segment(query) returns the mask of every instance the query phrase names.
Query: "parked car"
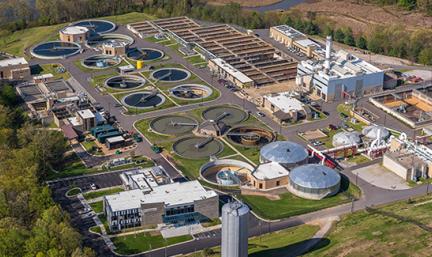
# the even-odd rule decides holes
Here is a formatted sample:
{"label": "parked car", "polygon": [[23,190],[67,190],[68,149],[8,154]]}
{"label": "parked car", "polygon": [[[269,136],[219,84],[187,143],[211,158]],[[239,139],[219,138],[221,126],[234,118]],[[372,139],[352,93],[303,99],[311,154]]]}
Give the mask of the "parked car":
{"label": "parked car", "polygon": [[324,144],[320,141],[318,140],[317,140],[315,141],[313,141],[312,144],[314,146],[320,146]]}
{"label": "parked car", "polygon": [[92,190],[96,190],[98,188],[96,184],[94,183],[93,182],[90,186],[90,187]]}
{"label": "parked car", "polygon": [[261,112],[257,111],[256,114],[257,116],[261,117],[265,117],[265,114]]}
{"label": "parked car", "polygon": [[332,130],[337,130],[338,128],[338,126],[331,124],[330,123],[329,128]]}

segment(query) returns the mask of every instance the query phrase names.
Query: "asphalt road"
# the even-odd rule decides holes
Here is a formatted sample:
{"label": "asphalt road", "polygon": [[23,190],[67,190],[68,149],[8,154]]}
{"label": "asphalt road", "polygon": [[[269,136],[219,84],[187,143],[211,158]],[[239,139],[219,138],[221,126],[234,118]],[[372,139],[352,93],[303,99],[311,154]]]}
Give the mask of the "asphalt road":
{"label": "asphalt road", "polygon": [[[155,48],[163,51],[172,58],[168,62],[181,64],[199,76],[205,81],[221,91],[221,97],[213,101],[200,104],[171,108],[137,115],[123,115],[124,108],[114,107],[118,102],[109,95],[102,95],[88,83],[92,75],[106,74],[108,71],[103,71],[91,73],[83,73],[73,62],[96,53],[87,49],[83,54],[66,59],[58,60],[32,60],[30,64],[37,64],[58,62],[62,64],[90,95],[107,110],[116,117],[122,127],[127,130],[134,130],[133,126],[136,121],[147,118],[170,114],[181,111],[188,111],[203,106],[211,106],[223,104],[237,104],[254,114],[258,110],[254,104],[239,98],[217,82],[207,69],[199,69],[189,63],[169,47],[144,41],[131,34],[125,27],[121,26],[117,32],[133,36],[136,41],[133,46]],[[356,180],[363,193],[362,198],[353,204],[347,204],[274,222],[263,222],[251,215],[250,226],[250,235],[257,235],[290,227],[321,218],[344,214],[356,210],[360,210],[370,206],[377,205],[410,198],[426,193],[426,187],[422,186],[402,191],[393,191],[377,188],[356,177],[348,169],[341,172],[349,178],[353,184]],[[53,190],[54,198],[63,208],[71,214],[73,224],[83,236],[85,245],[90,246],[97,251],[99,256],[113,256],[102,240],[97,236],[88,232],[88,228],[94,225],[92,219],[81,219],[78,211],[83,208],[77,200],[65,197],[66,191],[72,186],[79,186],[85,190],[89,188],[90,183],[95,183],[101,187],[108,187],[120,184],[117,171],[113,173],[66,179],[49,184]],[[322,109],[330,114],[327,119],[282,129],[278,124],[268,117],[258,118],[277,132],[281,133],[289,140],[305,144],[296,134],[300,131],[323,128],[331,124],[339,124],[340,120],[335,110],[338,103],[323,103]],[[217,230],[211,233],[199,234],[196,240],[179,245],[173,246],[136,256],[171,256],[176,254],[187,253],[221,244],[220,243],[220,231]],[[135,150],[136,155],[144,155],[153,159],[158,165],[162,165],[174,180],[183,179],[182,174],[177,170],[162,156],[151,151],[149,142],[145,140]],[[378,124],[385,119],[386,125],[408,132],[412,130],[401,126],[400,122],[384,116],[383,112],[368,105],[367,99],[361,99],[359,103],[379,114]],[[92,161],[91,155],[85,157],[87,163]]]}

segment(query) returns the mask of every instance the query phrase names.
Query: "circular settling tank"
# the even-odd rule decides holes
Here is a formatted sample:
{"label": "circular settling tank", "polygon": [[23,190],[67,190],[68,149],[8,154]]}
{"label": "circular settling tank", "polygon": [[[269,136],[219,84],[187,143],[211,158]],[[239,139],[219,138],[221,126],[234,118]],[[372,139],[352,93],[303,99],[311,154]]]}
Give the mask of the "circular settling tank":
{"label": "circular settling tank", "polygon": [[132,93],[127,95],[122,99],[122,103],[126,106],[131,108],[144,109],[157,107],[165,102],[165,98],[163,95],[155,93],[156,92],[140,92],[136,93]]}
{"label": "circular settling tank", "polygon": [[110,78],[105,81],[105,85],[110,88],[118,90],[126,90],[135,89],[143,86],[146,82],[144,78],[138,76],[128,75],[120,75],[122,76],[118,76],[112,77]]}
{"label": "circular settling tank", "polygon": [[104,69],[116,66],[121,63],[121,59],[119,58],[107,55],[94,55],[82,60],[82,65],[87,68],[94,69]]}
{"label": "circular settling tank", "polygon": [[163,68],[153,72],[151,75],[151,78],[158,81],[169,82],[176,82],[185,80],[189,78],[191,74],[190,73],[190,72],[184,69],[174,68]]}
{"label": "circular settling tank", "polygon": [[227,136],[230,140],[237,144],[239,144],[246,147],[255,146],[259,147],[274,141],[275,135],[271,132],[267,130],[260,128],[254,127],[250,127],[242,126],[244,127],[239,127],[231,129],[228,133]]}
{"label": "circular settling tank", "polygon": [[191,159],[198,159],[207,158],[211,156],[214,156],[223,151],[224,147],[222,143],[218,140],[211,137],[207,138],[201,137],[189,137],[180,139],[173,144],[173,151],[178,155],[184,158]]}
{"label": "circular settling tank", "polygon": [[148,48],[133,48],[127,52],[127,57],[134,60],[149,61],[157,60],[162,58],[164,57],[164,53],[161,51],[156,49]]}
{"label": "circular settling tank", "polygon": [[34,57],[42,59],[55,59],[66,58],[70,56],[74,55],[80,52],[81,51],[81,47],[79,44],[71,42],[51,41],[53,42],[48,42],[42,43],[34,47],[31,51],[31,53]]}
{"label": "circular settling tank", "polygon": [[209,162],[203,165],[200,169],[200,177],[209,183],[216,185],[232,186],[236,186],[243,182],[247,182],[247,177],[254,169],[254,167],[248,163],[242,161],[230,159],[223,159]]}
{"label": "circular settling tank", "polygon": [[90,31],[95,34],[101,34],[110,32],[114,30],[115,30],[116,26],[115,24],[109,21],[105,20],[83,20],[85,21],[81,21],[71,24],[74,26],[79,26],[86,27]]}
{"label": "circular settling tank", "polygon": [[179,99],[188,100],[193,100],[205,98],[209,97],[212,94],[213,90],[209,87],[204,85],[192,84],[183,84],[185,85],[180,85],[170,89],[170,94],[174,97]]}
{"label": "circular settling tank", "polygon": [[221,121],[228,125],[233,125],[239,123],[243,121],[247,118],[247,113],[240,109],[234,107],[226,106],[220,106],[216,107],[212,107],[205,110],[202,114],[203,118],[207,120],[212,120],[217,122]]}
{"label": "circular settling tank", "polygon": [[133,44],[134,40],[130,37],[126,35],[120,34],[105,34],[101,35],[98,35],[91,38],[87,41],[87,46],[88,46],[92,48],[101,48],[103,44],[123,44],[126,46]]}
{"label": "circular settling tank", "polygon": [[153,119],[150,123],[150,128],[155,132],[160,134],[169,135],[179,135],[187,133],[192,131],[198,126],[197,121],[189,117],[177,115],[168,115]]}

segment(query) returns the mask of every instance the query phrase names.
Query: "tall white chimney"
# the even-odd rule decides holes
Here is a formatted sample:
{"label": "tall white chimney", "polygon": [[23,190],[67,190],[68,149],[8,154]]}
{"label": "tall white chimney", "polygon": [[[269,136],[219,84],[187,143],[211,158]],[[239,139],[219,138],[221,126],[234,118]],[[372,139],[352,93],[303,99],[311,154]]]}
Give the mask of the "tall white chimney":
{"label": "tall white chimney", "polygon": [[325,61],[325,65],[324,65],[326,69],[330,69],[331,54],[332,50],[332,38],[330,35],[326,37],[326,46]]}

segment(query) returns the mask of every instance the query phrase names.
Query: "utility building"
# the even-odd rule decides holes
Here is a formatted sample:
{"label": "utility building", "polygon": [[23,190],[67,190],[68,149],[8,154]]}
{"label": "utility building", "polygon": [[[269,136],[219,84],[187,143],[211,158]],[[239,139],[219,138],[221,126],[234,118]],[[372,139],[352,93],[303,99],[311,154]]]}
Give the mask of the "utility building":
{"label": "utility building", "polygon": [[327,42],[326,46],[325,59],[314,60],[312,59],[303,61],[298,64],[296,84],[304,88],[313,94],[327,101],[336,101],[344,99],[357,98],[383,91],[384,75],[384,71],[361,59],[345,51],[341,50],[336,53],[332,52],[332,42],[331,37],[327,37]]}
{"label": "utility building", "polygon": [[21,57],[22,58],[15,58],[0,60],[0,80],[25,80],[30,78],[31,74],[29,64],[25,59]]}

